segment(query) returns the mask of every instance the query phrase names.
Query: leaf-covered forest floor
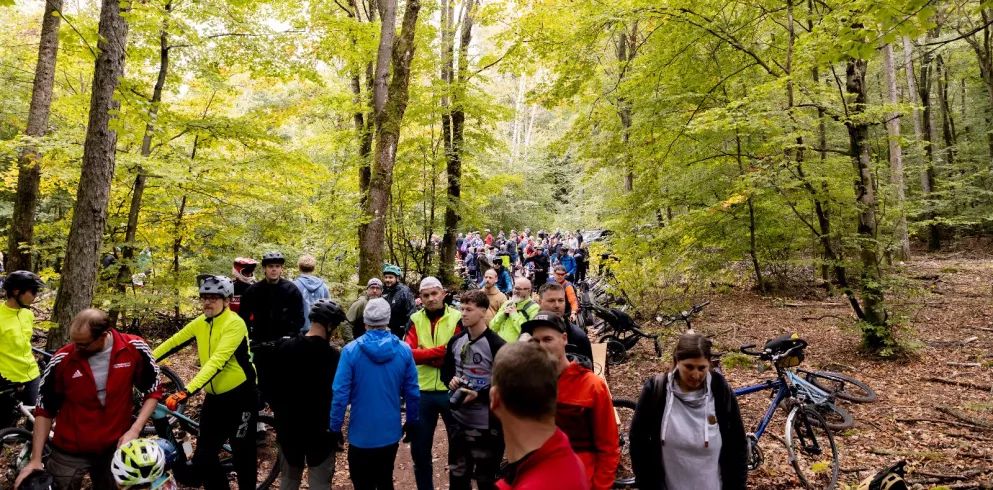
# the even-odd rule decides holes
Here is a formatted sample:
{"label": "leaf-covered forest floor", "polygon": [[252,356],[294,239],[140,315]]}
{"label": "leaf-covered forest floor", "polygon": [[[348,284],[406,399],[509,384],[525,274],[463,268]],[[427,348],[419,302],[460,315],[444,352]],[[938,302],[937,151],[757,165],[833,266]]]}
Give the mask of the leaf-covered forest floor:
{"label": "leaf-covered forest floor", "polygon": [[[942,378],[988,386],[993,384],[993,257],[979,251],[935,256],[919,255],[891,276],[895,283],[887,299],[892,316],[901,321],[900,340],[911,348],[911,353],[896,360],[880,360],[862,355],[850,305],[839,295],[810,299],[809,291],[785,295],[764,297],[747,290],[691,299],[712,302],[694,322],[696,330],[712,337],[721,352],[735,352],[740,344],[760,344],[780,334],[797,333],[811,344],[802,367],[842,371],[870,385],[879,394],[878,402],[864,405],[838,402],[856,418],[856,426],[836,435],[842,471],[839,481],[856,489],[859,481],[903,458],[911,463],[915,472],[908,478],[924,489],[941,485],[952,488],[989,488],[993,483],[993,393],[974,388],[931,382],[928,378]],[[785,414],[777,413],[760,443],[766,461],[749,476],[749,489],[799,489],[780,437],[783,433]],[[643,381],[667,369],[671,361],[655,359],[649,342],[640,342],[627,363],[610,369],[608,382],[615,397],[637,398]],[[739,357],[725,363],[724,371],[733,387],[747,386],[775,375],[771,370],[759,373],[752,362]],[[770,403],[767,392],[758,392],[739,400],[747,430],[753,430]],[[446,440],[443,425],[435,434],[435,486],[448,489]],[[408,445],[400,444],[394,476],[397,488],[415,488]],[[345,454],[339,454],[333,489],[351,489]],[[190,366],[176,358],[170,365],[188,379],[196,372],[192,349],[188,351]],[[972,422],[955,418],[939,409],[956,409]],[[950,366],[946,363],[980,363],[979,367]],[[671,338],[663,344],[667,352],[673,347]],[[659,330],[649,323],[648,330]]]}

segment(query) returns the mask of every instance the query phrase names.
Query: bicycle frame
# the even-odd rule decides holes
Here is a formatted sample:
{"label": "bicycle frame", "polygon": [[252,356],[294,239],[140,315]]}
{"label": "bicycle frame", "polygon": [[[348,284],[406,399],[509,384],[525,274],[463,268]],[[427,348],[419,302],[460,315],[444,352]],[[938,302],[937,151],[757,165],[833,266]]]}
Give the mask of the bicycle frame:
{"label": "bicycle frame", "polygon": [[758,426],[754,434],[756,439],[760,438],[771,421],[775,411],[788,395],[790,391],[790,387],[781,379],[769,380],[761,384],[741,388],[733,390],[735,398],[760,391],[771,390],[776,390],[776,394],[773,401],[760,421]]}

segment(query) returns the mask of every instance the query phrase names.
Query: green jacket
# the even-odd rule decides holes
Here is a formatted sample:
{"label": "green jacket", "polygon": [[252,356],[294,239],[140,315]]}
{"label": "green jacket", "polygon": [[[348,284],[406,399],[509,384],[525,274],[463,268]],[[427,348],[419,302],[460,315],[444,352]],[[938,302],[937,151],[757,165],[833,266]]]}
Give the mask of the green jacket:
{"label": "green jacket", "polygon": [[34,315],[30,308],[13,309],[4,304],[0,303],[0,358],[0,377],[14,383],[25,383],[40,377],[40,371],[31,349],[31,338],[33,331]]}
{"label": "green jacket", "polygon": [[154,350],[153,354],[157,362],[182,349],[196,340],[201,369],[186,386],[185,390],[191,394],[203,389],[209,394],[223,394],[249,380],[253,385],[256,381],[256,372],[251,360],[248,332],[245,323],[238,314],[226,309],[221,314],[208,320],[203,314],[192,321]]}
{"label": "green jacket", "polygon": [[507,306],[511,304],[509,300],[499,312],[491,321],[489,327],[496,332],[508,343],[516,342],[521,333],[521,328],[524,323],[532,318],[538,313],[540,309],[538,304],[529,298],[516,302],[517,312],[509,316],[506,312]]}

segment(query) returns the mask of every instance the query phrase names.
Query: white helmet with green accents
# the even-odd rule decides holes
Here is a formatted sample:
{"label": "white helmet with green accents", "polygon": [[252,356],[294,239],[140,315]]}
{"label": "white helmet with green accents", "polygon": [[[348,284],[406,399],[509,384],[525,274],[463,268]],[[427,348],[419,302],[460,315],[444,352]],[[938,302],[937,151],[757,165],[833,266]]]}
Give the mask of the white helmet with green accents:
{"label": "white helmet with green accents", "polygon": [[135,439],[123,445],[115,451],[111,469],[116,482],[123,487],[152,483],[160,477],[165,470],[166,459],[162,448],[151,439]]}

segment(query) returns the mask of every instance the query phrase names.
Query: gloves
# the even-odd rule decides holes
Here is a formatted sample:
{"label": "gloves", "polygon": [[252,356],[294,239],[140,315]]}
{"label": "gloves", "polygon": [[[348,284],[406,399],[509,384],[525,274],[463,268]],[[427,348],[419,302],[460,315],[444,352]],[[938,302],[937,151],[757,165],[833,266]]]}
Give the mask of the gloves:
{"label": "gloves", "polygon": [[345,452],[344,444],[344,440],[342,432],[331,431],[332,447],[333,452]]}
{"label": "gloves", "polygon": [[182,390],[171,395],[165,400],[165,404],[168,409],[172,411],[176,411],[179,404],[183,402],[189,397],[189,392]]}
{"label": "gloves", "polygon": [[402,442],[406,443],[410,443],[412,439],[416,436],[417,424],[410,422],[405,422],[402,427],[402,433],[403,435]]}

